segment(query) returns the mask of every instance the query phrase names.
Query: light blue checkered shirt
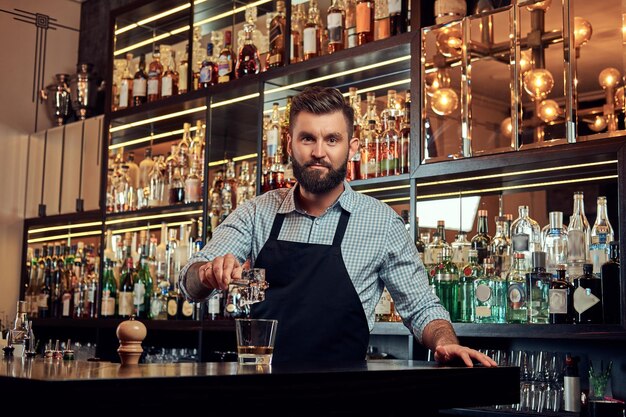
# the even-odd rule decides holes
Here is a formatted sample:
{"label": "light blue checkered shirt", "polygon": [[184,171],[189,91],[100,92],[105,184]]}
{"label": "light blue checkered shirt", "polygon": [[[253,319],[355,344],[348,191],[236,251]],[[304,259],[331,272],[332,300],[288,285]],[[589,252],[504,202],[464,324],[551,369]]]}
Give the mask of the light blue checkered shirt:
{"label": "light blue checkered shirt", "polygon": [[242,263],[249,258],[252,265],[268,238],[277,212],[286,214],[278,240],[331,245],[340,216],[342,207],[351,214],[341,247],[344,262],[355,289],[362,303],[371,332],[375,319],[375,308],[386,285],[404,322],[420,342],[424,327],[435,318],[449,320],[449,315],[429,289],[427,275],[414,244],[411,239],[400,216],[387,205],[373,198],[354,191],[345,181],[345,189],[335,204],[319,217],[311,217],[295,206],[294,193],[297,187],[270,191],[240,206],[232,213],[213,231],[213,237],[202,250],[193,255],[179,275],[180,288],[186,297],[194,301],[187,292],[182,278],[192,263],[209,261],[216,257],[231,253]]}

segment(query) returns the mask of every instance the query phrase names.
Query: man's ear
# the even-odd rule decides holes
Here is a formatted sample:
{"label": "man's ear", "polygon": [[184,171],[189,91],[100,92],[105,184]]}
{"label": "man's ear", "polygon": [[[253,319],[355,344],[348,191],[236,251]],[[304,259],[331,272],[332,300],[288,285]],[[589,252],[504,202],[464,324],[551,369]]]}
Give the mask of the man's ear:
{"label": "man's ear", "polygon": [[354,137],[350,140],[349,145],[349,159],[352,159],[355,154],[359,151],[359,147],[360,143],[359,142],[359,138]]}
{"label": "man's ear", "polygon": [[293,157],[291,145],[292,145],[292,141],[291,134],[288,133],[287,136],[287,150],[286,150],[289,156]]}

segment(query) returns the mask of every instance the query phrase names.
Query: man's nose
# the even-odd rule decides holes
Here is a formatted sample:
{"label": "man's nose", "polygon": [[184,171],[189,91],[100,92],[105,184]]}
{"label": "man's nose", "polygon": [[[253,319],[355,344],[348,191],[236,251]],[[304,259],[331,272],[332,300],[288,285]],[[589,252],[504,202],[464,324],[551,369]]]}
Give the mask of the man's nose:
{"label": "man's nose", "polygon": [[314,146],[313,148],[313,152],[312,156],[316,158],[322,158],[326,156],[325,148],[324,145],[324,141],[317,141]]}

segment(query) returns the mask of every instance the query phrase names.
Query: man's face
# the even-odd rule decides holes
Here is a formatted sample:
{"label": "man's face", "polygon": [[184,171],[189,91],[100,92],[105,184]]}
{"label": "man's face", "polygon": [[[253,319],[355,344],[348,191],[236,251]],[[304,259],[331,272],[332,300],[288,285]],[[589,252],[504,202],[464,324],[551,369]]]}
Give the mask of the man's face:
{"label": "man's face", "polygon": [[292,158],[294,176],[298,182],[305,190],[314,194],[325,194],[339,185],[345,179],[348,159],[352,157],[358,148],[358,138],[348,138],[348,132],[346,119],[341,111],[327,114],[318,115],[307,112],[300,112],[293,122],[292,135],[289,139],[288,150]]}

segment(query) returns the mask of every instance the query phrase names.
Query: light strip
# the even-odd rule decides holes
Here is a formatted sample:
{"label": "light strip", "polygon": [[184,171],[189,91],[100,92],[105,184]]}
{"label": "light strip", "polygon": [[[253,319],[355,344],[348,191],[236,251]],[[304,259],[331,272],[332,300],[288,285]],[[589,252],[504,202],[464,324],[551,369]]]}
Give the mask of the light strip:
{"label": "light strip", "polygon": [[[122,148],[126,146],[130,146],[154,140],[159,139],[170,136],[179,135],[184,133],[184,129],[178,129],[178,130],[162,133],[141,138],[124,142],[118,144],[110,145],[108,149],[113,150],[118,148]],[[195,126],[190,128],[190,131],[194,131],[198,129]]]}
{"label": "light strip", "polygon": [[191,3],[187,3],[180,6],[149,17],[140,21],[124,27],[115,31],[115,35],[118,35],[122,33],[126,32],[135,28],[157,20],[188,8],[191,6]]}
{"label": "light strip", "polygon": [[253,7],[267,3],[272,0],[259,0],[259,1],[243,6],[234,9],[230,11],[226,12],[220,14],[194,23],[194,27],[196,27],[208,23],[227,17],[245,10],[246,8]]}
{"label": "light strip", "polygon": [[214,103],[211,104],[211,108],[215,108],[227,105],[246,100],[258,97],[261,96],[259,92],[247,95],[232,99]]}
{"label": "light strip", "polygon": [[397,63],[411,59],[409,55],[404,56],[381,62],[347,70],[303,81],[285,86],[264,91],[266,95],[303,86],[339,77],[341,76],[348,75],[363,71]]}
{"label": "light strip", "polygon": [[571,169],[603,165],[612,164],[616,164],[618,160],[611,160],[609,161],[597,162],[562,166],[529,170],[519,171],[507,173],[495,174],[473,177],[436,181],[416,184],[416,187],[423,187],[435,185],[451,184],[454,183],[486,179],[499,178],[522,174],[528,174],[554,171],[566,169]]}
{"label": "light strip", "polygon": [[99,229],[98,231],[93,231],[74,233],[70,233],[68,234],[51,236],[39,238],[29,239],[27,241],[28,244],[35,243],[64,239],[70,239],[78,237],[94,236],[103,234]]}
{"label": "light strip", "polygon": [[224,160],[213,161],[208,163],[208,166],[211,167],[218,166],[226,164],[229,160],[227,159],[222,159]]}
{"label": "light strip", "polygon": [[521,185],[488,188],[484,189],[469,190],[465,191],[461,190],[456,192],[422,195],[416,197],[417,200],[422,200],[443,197],[450,197],[466,195],[472,195],[481,193],[485,193],[497,191],[501,191],[521,189],[542,187],[546,186],[577,183],[589,181],[596,181],[610,179],[617,179],[619,175],[610,175],[608,176],[592,177],[577,179],[545,182]]}
{"label": "light strip", "polygon": [[159,219],[189,215],[202,213],[202,209],[198,210],[192,210],[181,212],[170,213],[151,215],[134,217],[130,218],[117,219],[107,220],[104,225],[109,225],[141,221],[146,220]]}
{"label": "light strip", "polygon": [[112,133],[134,127],[140,126],[151,123],[176,117],[194,113],[206,110],[208,106],[200,106],[198,107],[168,114],[151,118],[141,120],[141,121],[134,122],[123,125],[113,127],[109,130],[111,134]]}
{"label": "light strip", "polygon": [[392,186],[377,188],[366,189],[360,190],[359,191],[363,193],[371,193],[385,191],[390,191],[395,190],[406,189],[410,188],[410,184],[406,184],[404,185]]}
{"label": "light strip", "polygon": [[60,230],[74,229],[95,226],[101,226],[103,222],[97,221],[99,222],[93,222],[74,224],[68,225],[54,226],[36,229],[30,229],[27,234],[41,233],[49,231]]}
{"label": "light strip", "polygon": [[399,202],[410,201],[410,197],[400,197],[398,198],[384,199],[380,200],[381,202],[388,203],[394,203]]}
{"label": "light strip", "polygon": [[188,24],[187,26],[176,29],[172,31],[161,34],[129,46],[118,50],[114,51],[114,56],[120,55],[137,48],[156,42],[187,30],[190,28]]}
{"label": "light strip", "polygon": [[[121,229],[112,231],[112,235],[117,235],[124,234],[130,232],[134,232],[138,231],[147,230],[160,229],[162,224],[152,224],[141,227],[137,227],[125,229]],[[181,221],[183,222],[168,223],[167,228],[176,227],[182,225],[191,224],[191,221]]]}
{"label": "light strip", "polygon": [[257,158],[258,154],[259,153],[255,153],[251,154],[243,155],[238,157],[234,157],[231,159],[235,162],[237,162],[249,159],[253,159]]}

